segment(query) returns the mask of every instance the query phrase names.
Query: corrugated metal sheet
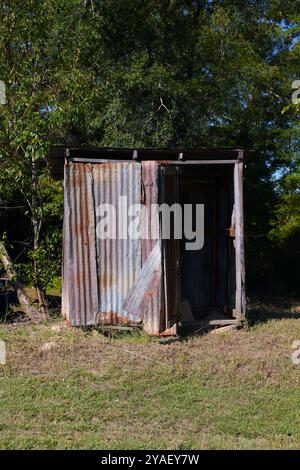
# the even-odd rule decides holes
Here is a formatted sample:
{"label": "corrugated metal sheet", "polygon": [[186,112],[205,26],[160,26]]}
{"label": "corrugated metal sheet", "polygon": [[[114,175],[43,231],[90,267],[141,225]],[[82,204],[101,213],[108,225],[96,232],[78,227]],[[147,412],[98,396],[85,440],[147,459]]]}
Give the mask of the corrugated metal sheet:
{"label": "corrugated metal sheet", "polygon": [[[151,204],[156,204],[159,202],[158,187],[158,172],[159,162],[145,161],[142,164],[142,198],[143,202],[147,208],[147,213],[148,221],[142,220],[142,225],[146,224],[149,228],[154,225],[159,228],[159,219],[158,215],[151,211]],[[144,312],[143,321],[144,330],[149,334],[156,335],[160,333],[164,328],[164,324],[161,310],[162,280],[157,284],[157,289],[153,293],[147,306]],[[157,242],[157,239],[149,237],[146,239],[142,239],[142,261],[144,264]],[[144,212],[141,217],[145,216]]]}
{"label": "corrugated metal sheet", "polygon": [[[129,238],[125,239],[110,239],[102,240],[97,238],[97,256],[99,291],[99,307],[98,322],[105,324],[121,324],[141,321],[141,317],[132,317],[121,307],[129,291],[141,269],[141,239],[134,240]],[[140,204],[141,172],[141,163],[135,163],[115,162],[117,163],[97,164],[93,165],[93,180],[95,204],[96,210],[100,204],[109,203],[115,207],[117,223],[122,225],[123,229],[127,230],[127,224],[125,213],[119,205],[120,196],[126,196],[128,205]]]}
{"label": "corrugated metal sheet", "polygon": [[65,169],[65,192],[64,259],[63,300],[63,312],[72,325],[90,325],[95,324],[95,320],[98,312],[98,295],[96,254],[95,231],[95,214],[94,209],[92,164],[79,164],[67,163]]}
{"label": "corrugated metal sheet", "polygon": [[95,235],[98,221],[97,210],[100,204],[109,203],[116,208],[117,223],[123,222],[123,227],[127,228],[127,222],[119,205],[119,196],[127,196],[128,205],[140,203],[141,173],[141,163],[132,163],[117,162],[111,164],[67,163],[65,169],[65,201],[63,291],[63,313],[72,325],[119,324],[137,323],[141,322],[141,318],[129,315],[122,309],[122,304],[141,269],[141,241],[129,239],[100,239]]}
{"label": "corrugated metal sheet", "polygon": [[161,252],[160,243],[158,240],[144,264],[138,276],[130,290],[123,304],[123,308],[130,314],[139,318],[143,318],[143,315],[153,295],[155,296],[157,291],[158,286],[161,281]]}

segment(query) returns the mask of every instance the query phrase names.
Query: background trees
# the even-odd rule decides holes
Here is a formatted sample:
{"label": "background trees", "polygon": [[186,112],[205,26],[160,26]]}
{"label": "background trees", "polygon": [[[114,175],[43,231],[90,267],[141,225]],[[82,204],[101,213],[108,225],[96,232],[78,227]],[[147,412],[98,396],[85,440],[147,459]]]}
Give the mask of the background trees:
{"label": "background trees", "polygon": [[248,284],[251,291],[275,291],[283,294],[299,292],[300,257],[299,248],[299,129],[297,109],[291,106],[292,81],[298,78],[300,5],[296,2],[279,0],[234,2],[223,0],[200,1],[108,0],[28,0],[2,3],[0,9],[0,77],[7,84],[7,104],[0,107],[0,221],[2,234],[7,231],[7,242],[12,255],[21,265],[23,277],[37,286],[40,302],[44,303],[43,292],[59,276],[61,249],[62,192],[59,184],[50,180],[45,164],[45,157],[51,144],[114,146],[226,146],[252,147],[257,151],[246,170],[246,234],[248,261]]}

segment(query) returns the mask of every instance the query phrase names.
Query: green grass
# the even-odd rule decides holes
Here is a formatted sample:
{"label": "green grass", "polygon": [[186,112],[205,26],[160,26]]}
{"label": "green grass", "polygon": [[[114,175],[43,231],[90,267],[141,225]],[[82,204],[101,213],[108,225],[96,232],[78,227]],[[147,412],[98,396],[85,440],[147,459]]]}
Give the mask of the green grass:
{"label": "green grass", "polygon": [[[271,319],[274,307],[257,304],[250,317],[251,328],[220,335],[192,336],[181,341],[165,344],[141,334],[107,337],[96,331],[86,333],[81,330],[52,331],[53,324],[37,326],[22,326],[4,325],[0,327],[0,337],[7,342],[7,365],[0,367],[0,448],[5,449],[240,449],[300,448],[300,367],[291,363],[292,341],[300,338],[300,326],[295,307],[276,307],[275,319]],[[46,352],[41,348],[46,341],[55,343],[53,348]]]}

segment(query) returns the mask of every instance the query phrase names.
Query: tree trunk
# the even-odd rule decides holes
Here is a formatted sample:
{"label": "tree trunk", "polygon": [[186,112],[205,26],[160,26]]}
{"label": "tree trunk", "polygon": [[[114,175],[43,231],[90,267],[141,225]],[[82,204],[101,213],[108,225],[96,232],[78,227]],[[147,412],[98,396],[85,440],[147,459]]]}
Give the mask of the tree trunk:
{"label": "tree trunk", "polygon": [[[39,195],[38,180],[37,171],[35,159],[33,155],[31,162],[32,180],[32,188],[33,186],[31,205],[32,216],[33,238],[33,249],[36,253],[39,247],[39,242],[40,232],[42,221],[41,216],[39,212],[40,207],[38,193]],[[42,287],[40,279],[39,263],[34,257],[33,263],[33,267],[36,281],[35,286],[38,299],[41,309],[46,317],[47,313],[47,304],[45,296]]]}
{"label": "tree trunk", "polygon": [[46,318],[45,314],[35,307],[26,293],[23,286],[19,280],[16,272],[12,262],[4,244],[4,242],[0,241],[0,259],[7,274],[8,278],[18,297],[19,302],[22,307],[24,312],[32,321],[37,322],[44,320]]}

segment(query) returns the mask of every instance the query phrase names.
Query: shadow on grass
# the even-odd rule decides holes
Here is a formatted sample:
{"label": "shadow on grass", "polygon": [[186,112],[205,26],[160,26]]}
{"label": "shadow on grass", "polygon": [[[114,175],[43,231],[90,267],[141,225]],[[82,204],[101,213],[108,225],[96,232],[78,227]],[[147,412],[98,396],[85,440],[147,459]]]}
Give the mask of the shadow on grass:
{"label": "shadow on grass", "polygon": [[[8,324],[15,323],[26,323],[30,321],[26,316],[22,310],[19,303],[17,296],[14,292],[10,291],[4,294],[0,294],[0,323],[4,323]],[[48,311],[48,316],[49,320],[53,320],[59,318],[61,314],[61,297],[56,295],[47,295]],[[37,301],[32,303],[37,304]]]}
{"label": "shadow on grass", "polygon": [[[281,298],[255,299],[251,298],[248,300],[247,319],[248,326],[251,327],[261,323],[265,323],[271,320],[300,319],[300,299]],[[5,294],[0,294],[0,323],[26,323],[30,321],[21,310],[16,294],[11,291]],[[186,328],[180,328],[178,337],[168,337],[158,339],[162,343],[169,344],[175,341],[184,341],[194,336],[203,336],[210,332],[211,328],[204,327]],[[61,318],[61,295],[47,295],[48,309],[48,316],[50,321]],[[139,328],[135,328],[130,331],[126,329],[120,331],[108,328],[100,331],[109,337],[116,337],[132,335],[143,335]]]}
{"label": "shadow on grass", "polygon": [[18,298],[14,292],[9,291],[0,295],[0,323],[13,323],[21,320],[25,315],[21,312],[16,311],[18,303]]}
{"label": "shadow on grass", "polygon": [[250,301],[249,304],[247,314],[247,320],[249,327],[253,326],[259,323],[264,323],[273,320],[296,319],[300,319],[300,303],[299,299],[287,299],[277,298],[279,299]]}
{"label": "shadow on grass", "polygon": [[47,295],[48,311],[49,320],[50,319],[56,319],[61,317],[61,296],[57,295]]}
{"label": "shadow on grass", "polygon": [[[245,326],[249,327],[268,322],[272,320],[278,321],[288,319],[293,320],[300,319],[300,299],[293,299],[278,297],[278,298],[259,299],[248,298],[248,306]],[[211,327],[190,327],[184,326],[179,331],[180,340],[188,340],[194,336],[205,336],[215,328]]]}

